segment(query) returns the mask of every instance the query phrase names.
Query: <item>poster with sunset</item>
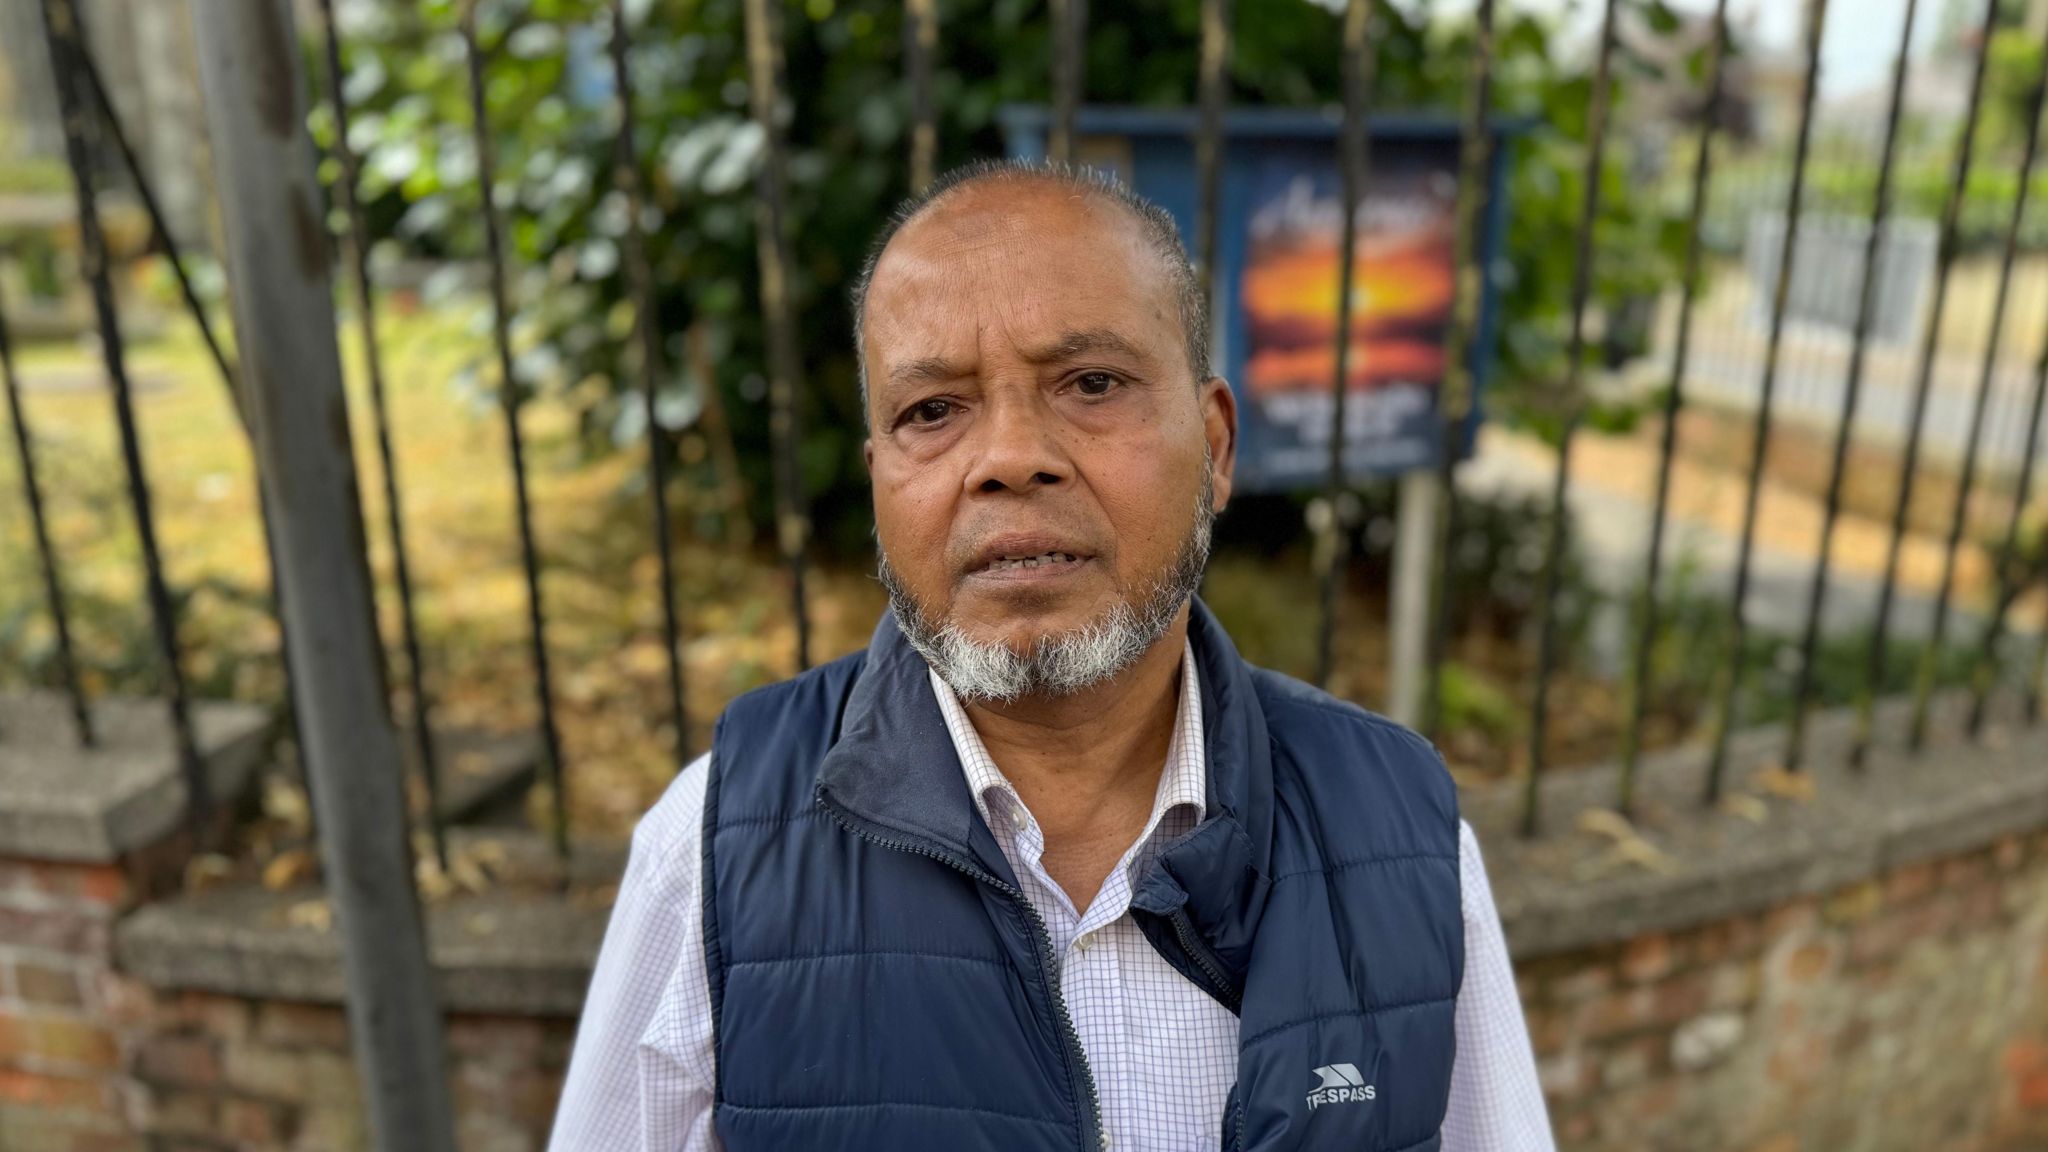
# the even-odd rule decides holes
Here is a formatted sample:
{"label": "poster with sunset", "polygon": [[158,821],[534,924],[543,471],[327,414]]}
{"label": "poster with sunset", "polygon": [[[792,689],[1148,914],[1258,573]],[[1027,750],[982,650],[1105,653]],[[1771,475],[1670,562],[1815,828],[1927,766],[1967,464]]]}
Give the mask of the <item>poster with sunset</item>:
{"label": "poster with sunset", "polygon": [[[1345,440],[1347,466],[1354,475],[1387,475],[1429,465],[1434,459],[1435,394],[1444,374],[1455,287],[1456,184],[1453,149],[1410,143],[1376,148],[1366,196],[1358,208]],[[1342,212],[1334,151],[1313,155],[1277,148],[1256,160],[1237,303],[1242,341],[1237,383],[1263,478],[1278,483],[1315,479],[1327,471],[1329,428],[1337,354]]]}

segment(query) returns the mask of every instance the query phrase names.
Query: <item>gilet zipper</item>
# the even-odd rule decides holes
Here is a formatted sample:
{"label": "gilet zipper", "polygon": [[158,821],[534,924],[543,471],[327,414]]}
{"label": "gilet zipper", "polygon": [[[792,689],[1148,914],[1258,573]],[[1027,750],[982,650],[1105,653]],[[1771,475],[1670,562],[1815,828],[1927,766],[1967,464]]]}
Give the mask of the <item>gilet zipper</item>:
{"label": "gilet zipper", "polygon": [[912,840],[880,836],[858,825],[852,817],[820,795],[817,802],[849,833],[880,846],[937,860],[976,880],[995,888],[1020,907],[1036,932],[1041,973],[1046,979],[1070,1060],[1078,1067],[1087,1105],[1086,1114],[1093,1124],[1092,1139],[1085,1132],[1081,1152],[1096,1152],[1108,1146],[1096,1086],[1079,1037],[1066,1004],[1049,930],[1022,891],[969,861]]}
{"label": "gilet zipper", "polygon": [[1184,908],[1174,910],[1170,918],[1182,949],[1209,980],[1226,1006],[1234,1012],[1240,1007],[1241,997],[1196,935]]}

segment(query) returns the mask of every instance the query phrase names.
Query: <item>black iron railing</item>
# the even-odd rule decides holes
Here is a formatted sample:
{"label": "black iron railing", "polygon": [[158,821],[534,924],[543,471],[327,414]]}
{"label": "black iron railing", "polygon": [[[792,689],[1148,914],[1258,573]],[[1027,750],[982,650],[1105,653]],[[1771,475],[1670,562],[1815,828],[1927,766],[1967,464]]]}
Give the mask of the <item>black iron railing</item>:
{"label": "black iron railing", "polygon": [[[231,392],[238,367],[210,323],[149,182],[116,116],[70,0],[43,0],[75,187],[84,278],[110,380],[165,696],[197,815],[209,804],[192,732],[173,598],[163,568],[96,194],[95,139],[103,134],[118,151],[182,294]],[[1736,47],[1723,0],[1707,23],[1691,175],[1682,190],[1683,265],[1662,392],[1641,584],[1631,596],[1621,687],[1617,809],[1635,809],[1647,718],[1659,688],[1654,653],[1671,611],[1667,554],[1680,459],[1680,421],[1699,403],[1691,383],[1703,357],[1728,359],[1732,339],[1701,329],[1709,283],[1718,155],[1733,147],[1724,128]],[[1606,0],[1591,58],[1567,325],[1558,377],[1541,391],[1559,426],[1528,685],[1525,830],[1540,829],[1539,786],[1553,754],[1549,722],[1562,659],[1574,444],[1583,433],[1604,317],[1595,296],[1626,0]],[[745,47],[751,115],[764,142],[755,177],[769,441],[781,563],[787,567],[796,635],[795,665],[814,657],[806,578],[812,529],[800,462],[804,384],[791,236],[781,4],[746,0]],[[1458,477],[1476,403],[1495,136],[1496,0],[1479,0],[1462,119],[1453,272],[1457,281],[1437,408],[1440,453],[1422,726],[1443,735],[1452,613],[1451,549],[1459,531]],[[1721,660],[1706,704],[1704,799],[1724,792],[1731,734],[1745,722],[1746,612],[1781,392],[1787,386],[1791,305],[1804,232],[1816,208],[1861,213],[1865,206],[1817,199],[1810,178],[1815,162],[1825,0],[1808,0],[1797,111],[1754,412],[1747,416],[1742,506]],[[1783,766],[1796,772],[1809,759],[1808,728],[1822,685],[1819,681],[1822,620],[1839,579],[1833,566],[1857,421],[1868,399],[1880,307],[1880,272],[1900,222],[1898,167],[1917,0],[1906,0],[1856,277],[1847,355],[1833,404],[1817,557],[1802,583]],[[615,183],[627,204],[621,272],[632,319],[632,370],[648,436],[651,548],[657,554],[665,657],[665,699],[677,765],[692,752],[684,657],[689,607],[680,601],[670,473],[656,402],[665,347],[648,247],[649,178],[635,137],[634,46],[624,3],[607,5],[611,78],[616,91]],[[570,841],[543,583],[545,566],[530,503],[523,384],[516,370],[503,208],[495,195],[494,130],[487,98],[495,48],[481,33],[478,4],[465,5],[461,22],[501,417],[509,450],[543,762],[555,798],[549,834],[565,855]],[[344,225],[391,547],[410,716],[431,814],[440,812],[440,763],[433,730],[435,696],[417,610],[334,0],[320,0],[336,194]],[[1861,764],[1875,739],[1874,700],[1886,684],[1902,556],[1934,390],[1972,165],[1978,161],[1994,5],[1976,39],[1968,108],[1949,175],[1931,278],[1929,316],[1914,361],[1897,487],[1848,756]],[[1978,362],[1930,630],[1921,646],[1914,684],[1910,749],[1925,739],[2008,321],[2031,181],[2024,178],[2004,220],[1990,332]],[[1347,401],[1360,349],[1353,346],[1360,236],[1356,211],[1342,213],[1327,477],[1317,502],[1317,676],[1328,679],[1335,659],[1340,582],[1359,482],[1347,465]],[[1235,19],[1230,0],[1201,0],[1192,250],[1213,309],[1218,289]],[[1995,589],[1970,651],[1970,734],[1979,734],[2013,645],[2009,617],[2035,578],[2021,563],[2023,520],[2048,399],[2048,349],[2032,368],[2016,487],[1996,548]],[[91,715],[6,325],[0,310],[0,360],[59,668],[79,740],[93,740]],[[1342,102],[1335,160],[1346,205],[1367,199],[1380,6],[1374,0],[1348,0],[1338,45]],[[941,140],[934,77],[944,45],[932,0],[909,0],[903,12],[907,171],[913,189],[936,175]],[[1055,161],[1079,156],[1088,24],[1085,0],[1049,0],[1048,153]],[[2048,76],[2037,78],[2029,106],[2020,172],[2033,172]],[[2039,718],[2043,643],[2023,689],[2028,722]],[[446,856],[438,815],[430,815],[436,850]]]}

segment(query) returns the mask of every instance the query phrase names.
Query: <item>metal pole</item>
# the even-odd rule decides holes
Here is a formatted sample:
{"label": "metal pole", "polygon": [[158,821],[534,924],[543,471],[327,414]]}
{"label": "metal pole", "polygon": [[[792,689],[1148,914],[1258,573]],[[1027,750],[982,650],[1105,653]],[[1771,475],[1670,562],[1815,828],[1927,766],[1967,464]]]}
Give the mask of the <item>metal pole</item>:
{"label": "metal pole", "polygon": [[1781,359],[1783,331],[1797,255],[1797,243],[1801,227],[1827,0],[1813,0],[1808,11],[1807,73],[1804,83],[1791,186],[1777,272],[1764,371],[1755,423],[1732,599],[1728,659],[1722,675],[1712,732],[1704,799],[1710,804],[1719,798],[1737,708],[1747,637],[1746,598],[1749,586],[1755,530],[1771,430],[1773,400]]}
{"label": "metal pole", "polygon": [[1869,332],[1875,310],[1884,236],[1891,217],[1893,176],[1910,64],[1912,37],[1919,0],[1908,0],[1892,81],[1892,87],[1869,232],[1864,248],[1857,314],[1853,329],[1851,356],[1832,454],[1819,555],[1810,583],[1785,758],[1786,769],[1797,772],[1802,766],[1811,707],[1819,633],[1822,627],[1832,547],[1861,386],[1867,362]]}
{"label": "metal pole", "polygon": [[786,228],[786,167],[784,138],[778,109],[781,101],[781,55],[778,5],[767,0],[745,0],[746,35],[752,115],[765,134],[757,197],[757,243],[768,335],[770,421],[777,485],[777,540],[791,576],[799,671],[810,668],[810,629],[805,583],[810,526],[799,460],[802,376],[791,287],[793,269]]}
{"label": "metal pole", "polygon": [[1391,581],[1389,667],[1390,674],[1387,715],[1397,723],[1410,726],[1420,725],[1428,657],[1432,571],[1437,566],[1434,551],[1440,519],[1438,476],[1432,469],[1419,469],[1402,475],[1398,482],[1398,508]]}
{"label": "metal pole", "polygon": [[674,730],[677,767],[688,764],[691,746],[685,698],[680,615],[676,601],[673,550],[667,492],[667,461],[658,418],[657,379],[661,363],[661,342],[647,241],[642,219],[646,202],[633,135],[633,100],[627,22],[623,0],[613,0],[611,51],[621,119],[615,147],[615,184],[625,191],[629,219],[623,264],[635,310],[635,330],[641,346],[640,384],[647,426],[649,481],[659,573],[671,714]]}
{"label": "metal pole", "polygon": [[382,477],[387,529],[392,543],[395,581],[399,598],[403,641],[412,700],[413,735],[428,801],[426,817],[438,863],[447,868],[446,838],[440,815],[440,775],[432,727],[433,699],[427,681],[415,609],[415,599],[376,323],[376,304],[369,266],[369,234],[357,193],[360,177],[360,160],[348,139],[350,125],[333,0],[320,0],[329,100],[334,115],[334,152],[341,170],[334,189],[347,218],[352,285],[358,304],[362,353],[369,384]]}
{"label": "metal pole", "polygon": [[529,632],[544,749],[550,784],[554,793],[552,830],[554,851],[561,860],[568,857],[567,806],[564,763],[555,717],[537,545],[533,528],[520,417],[521,398],[511,350],[510,312],[505,281],[506,258],[495,196],[494,151],[487,114],[483,55],[477,33],[477,0],[465,0],[460,28],[465,46],[482,215],[486,237],[495,344],[501,376],[500,401],[505,424],[514,483],[516,511],[527,594]]}
{"label": "metal pole", "polygon": [[81,61],[84,57],[83,32],[74,0],[43,0],[43,13],[59,99],[67,156],[74,178],[79,223],[82,271],[91,289],[103,353],[113,397],[129,496],[144,564],[146,588],[159,655],[163,665],[173,737],[187,788],[187,815],[196,833],[212,806],[210,785],[194,736],[176,626],[175,609],[162,566],[151,499],[110,274],[108,251],[98,212],[92,157],[95,124],[87,112],[89,99]]}
{"label": "metal pole", "polygon": [[1957,254],[1960,217],[1967,189],[1985,87],[1991,30],[1996,16],[1997,0],[1986,0],[1984,32],[1979,41],[1962,136],[1951,178],[1939,241],[1933,298],[1922,339],[1918,375],[1913,395],[1888,548],[1873,631],[1866,657],[1867,672],[1857,700],[1857,720],[1850,753],[1851,767],[1862,768],[1874,735],[1875,695],[1882,690],[1888,655],[1890,615],[1914,485],[1929,392],[1945,316],[1950,272]]}
{"label": "metal pole", "polygon": [[1442,679],[1448,644],[1450,609],[1451,550],[1456,537],[1458,502],[1454,477],[1474,403],[1474,377],[1480,356],[1479,323],[1487,277],[1479,235],[1489,195],[1493,140],[1489,125],[1494,47],[1495,0],[1478,0],[1472,67],[1474,72],[1462,130],[1457,231],[1454,273],[1457,285],[1447,363],[1439,398],[1440,437],[1436,485],[1439,503],[1435,526],[1434,561],[1426,670],[1421,714],[1422,732],[1434,740],[1442,725]]}
{"label": "metal pole", "polygon": [[1713,141],[1719,127],[1725,92],[1725,62],[1728,46],[1727,0],[1718,0],[1714,14],[1707,96],[1691,194],[1690,221],[1671,379],[1665,399],[1658,471],[1636,637],[1627,726],[1624,731],[1617,805],[1623,813],[1633,812],[1634,788],[1642,746],[1642,730],[1652,689],[1654,648],[1659,629],[1658,590],[1679,424],[1685,401],[1685,374],[1689,366],[1697,295],[1704,276],[1704,220],[1712,183]]}
{"label": "metal pole", "polygon": [[1347,550],[1348,471],[1345,459],[1347,402],[1351,361],[1357,239],[1357,218],[1368,187],[1370,150],[1368,121],[1374,59],[1370,37],[1372,0],[1348,0],[1342,32],[1343,117],[1339,135],[1341,224],[1338,269],[1339,284],[1328,464],[1325,494],[1330,537],[1323,551],[1324,567],[1320,582],[1321,626],[1318,637],[1316,683],[1326,687],[1333,668],[1338,586]]}
{"label": "metal pole", "polygon": [[81,680],[72,637],[60,565],[49,532],[33,442],[21,398],[3,302],[0,302],[0,384],[4,384],[20,469],[47,602],[54,626],[58,666],[71,706],[75,736],[81,746],[92,747],[97,742],[88,699]]}
{"label": "metal pole", "polygon": [[1198,258],[1207,308],[1212,324],[1218,313],[1220,217],[1223,161],[1227,148],[1224,120],[1229,94],[1232,0],[1202,0],[1199,91],[1200,121],[1196,144],[1196,162],[1200,192],[1197,229]]}
{"label": "metal pole", "polygon": [[906,0],[904,47],[911,108],[911,133],[910,186],[913,193],[920,192],[931,183],[936,174],[937,134],[933,78],[933,63],[937,42],[936,0]]}
{"label": "metal pole", "polygon": [[1569,514],[1567,502],[1571,449],[1582,407],[1580,397],[1585,345],[1585,316],[1590,296],[1595,255],[1594,234],[1602,200],[1601,189],[1611,105],[1611,74],[1618,0],[1605,0],[1588,128],[1589,140],[1577,234],[1566,374],[1560,393],[1567,415],[1559,443],[1551,502],[1552,516],[1547,537],[1539,632],[1539,648],[1530,730],[1528,775],[1526,779],[1521,828],[1524,836],[1534,836],[1539,824],[1540,780],[1545,764],[1549,681],[1556,657],[1557,607]]}
{"label": "metal pole", "polygon": [[1907,747],[1916,753],[1924,747],[1931,700],[1945,638],[1957,556],[1965,527],[1976,474],[1986,410],[1996,368],[2014,266],[2031,187],[2031,176],[2040,138],[2040,120],[2048,93],[2048,70],[2037,80],[2030,97],[2026,141],[2019,170],[2019,187],[2008,223],[1991,323],[1972,406],[1970,428],[1941,568],[1932,632],[1919,663]]}
{"label": "metal pole", "polygon": [[[1989,696],[1996,678],[1999,663],[1997,651],[2008,612],[2025,587],[2023,575],[2015,571],[2024,512],[2032,485],[2044,405],[2048,398],[2048,343],[2045,343],[2035,369],[2035,381],[2027,420],[2021,468],[1996,569],[1998,589],[1993,611],[1979,645],[1972,680],[1972,701],[1967,730],[1972,739],[1981,737]],[[2048,645],[2048,629],[2044,629],[2044,645]],[[2028,701],[2031,714],[2032,696]]]}
{"label": "metal pole", "polygon": [[289,0],[254,3],[195,2],[192,8],[217,183],[226,230],[228,264],[257,456],[277,528],[280,581],[294,591],[285,601],[303,687],[301,715],[329,895],[340,917],[351,1037],[378,1149],[454,1152],[439,1007],[412,880],[399,749],[384,689],[335,329],[327,244],[318,227],[321,206]]}
{"label": "metal pole", "polygon": [[1049,137],[1048,156],[1055,163],[1070,164],[1075,162],[1077,149],[1076,122],[1085,65],[1084,44],[1086,21],[1085,0],[1050,0],[1049,7],[1052,64],[1053,120]]}

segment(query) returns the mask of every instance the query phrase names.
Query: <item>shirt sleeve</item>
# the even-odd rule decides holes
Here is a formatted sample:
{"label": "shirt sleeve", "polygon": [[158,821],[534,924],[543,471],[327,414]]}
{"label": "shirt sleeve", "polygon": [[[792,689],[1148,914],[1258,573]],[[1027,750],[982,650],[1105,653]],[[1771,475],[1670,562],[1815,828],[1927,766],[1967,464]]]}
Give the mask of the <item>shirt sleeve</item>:
{"label": "shirt sleeve", "polygon": [[1442,1152],[1554,1152],[1554,1143],[1506,946],[1477,840],[1469,825],[1461,825],[1460,842],[1462,906],[1465,932],[1465,973],[1455,1012],[1456,1053],[1447,1115],[1442,1131]]}
{"label": "shirt sleeve", "polygon": [[635,830],[628,863],[606,932],[580,1023],[549,1145],[550,1152],[719,1152],[713,1128],[713,1035],[701,912],[702,821],[709,770],[708,753],[686,767]]}

